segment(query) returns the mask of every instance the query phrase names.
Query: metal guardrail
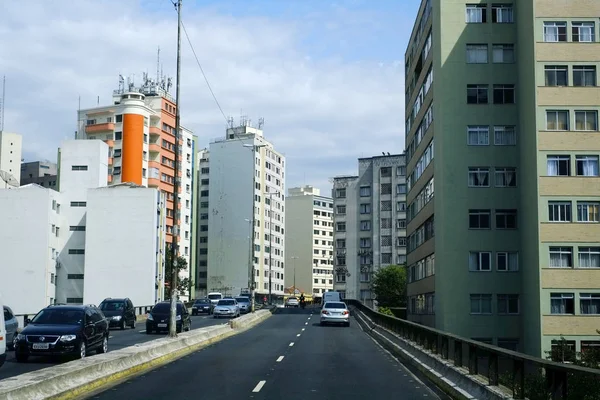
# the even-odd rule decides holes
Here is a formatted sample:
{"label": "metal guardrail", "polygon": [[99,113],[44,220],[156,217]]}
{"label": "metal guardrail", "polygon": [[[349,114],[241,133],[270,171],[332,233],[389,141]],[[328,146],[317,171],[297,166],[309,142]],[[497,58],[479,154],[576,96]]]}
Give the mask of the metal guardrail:
{"label": "metal guardrail", "polygon": [[[420,346],[424,349],[440,356],[442,359],[452,361],[456,367],[466,367],[470,375],[478,375],[486,377],[490,386],[499,386],[501,383],[511,389],[515,399],[525,399],[526,377],[526,370],[532,370],[545,377],[546,388],[553,399],[567,399],[569,394],[569,380],[575,377],[587,376],[595,383],[600,382],[600,370],[586,367],[565,364],[527,355],[462,337],[412,322],[376,312],[357,300],[344,299],[347,304],[355,307],[366,315],[375,323]],[[488,361],[484,364],[486,372],[485,376],[480,370],[480,358]],[[500,373],[500,365],[501,361],[506,370],[506,375]]]}
{"label": "metal guardrail", "polygon": [[[19,328],[24,328],[27,324],[27,320],[34,317],[37,313],[32,313],[34,314],[16,314],[14,315],[16,318],[19,324]],[[135,307],[136,316],[144,315],[148,313],[154,306],[155,305],[149,305],[145,306],[141,306]]]}

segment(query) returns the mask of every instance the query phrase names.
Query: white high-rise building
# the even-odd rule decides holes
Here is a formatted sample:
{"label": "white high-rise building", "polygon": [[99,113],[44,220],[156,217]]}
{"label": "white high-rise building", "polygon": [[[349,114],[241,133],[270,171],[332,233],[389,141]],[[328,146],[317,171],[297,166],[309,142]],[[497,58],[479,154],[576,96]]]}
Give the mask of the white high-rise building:
{"label": "white high-rise building", "polygon": [[286,218],[285,227],[286,248],[285,259],[285,283],[286,289],[292,287],[296,290],[315,297],[322,297],[322,293],[333,289],[333,201],[330,197],[320,196],[320,189],[310,186],[295,188],[289,188],[285,203]]}
{"label": "white high-rise building", "polygon": [[390,155],[385,155],[359,159],[359,176],[343,176],[335,177],[333,187],[334,215],[334,273],[335,279],[334,288],[342,292],[346,298],[355,299],[372,304],[374,296],[370,289],[373,275],[379,268],[395,264],[406,265],[406,162],[404,154]]}
{"label": "white high-rise building", "polygon": [[[4,131],[0,131],[0,171],[4,172],[4,176],[12,175],[12,179],[0,177],[0,189],[9,188],[17,186],[20,184],[21,163],[22,155],[22,136],[15,133],[9,133]],[[7,180],[11,180],[8,183]]]}
{"label": "white high-rise building", "polygon": [[[250,255],[252,254],[252,270],[257,294],[261,297],[269,293],[269,276],[271,283],[271,293],[276,297],[282,297],[284,292],[285,222],[284,192],[285,188],[285,157],[274,149],[274,145],[264,138],[262,130],[244,125],[227,129],[225,137],[214,140],[210,145],[208,201],[208,269],[207,290],[235,295],[248,290],[250,278]],[[252,250],[252,237],[255,246]]]}
{"label": "white high-rise building", "polygon": [[197,177],[195,177],[197,184],[196,188],[198,192],[193,195],[198,199],[196,205],[197,209],[194,214],[196,218],[193,222],[197,226],[196,233],[196,262],[197,266],[196,271],[196,276],[194,280],[196,289],[196,298],[205,297],[208,293],[207,289],[208,255],[208,230],[209,208],[209,175],[210,171],[209,162],[209,152],[206,148],[198,151],[196,155],[197,159]]}

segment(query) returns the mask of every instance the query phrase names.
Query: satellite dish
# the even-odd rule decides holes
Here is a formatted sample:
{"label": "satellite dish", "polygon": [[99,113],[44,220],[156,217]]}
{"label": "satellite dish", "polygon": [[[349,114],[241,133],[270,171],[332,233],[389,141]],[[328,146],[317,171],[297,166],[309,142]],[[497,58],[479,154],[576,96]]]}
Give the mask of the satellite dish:
{"label": "satellite dish", "polygon": [[17,179],[10,173],[9,172],[0,170],[0,178],[5,184],[5,190],[8,186],[15,187],[19,187],[19,183]]}

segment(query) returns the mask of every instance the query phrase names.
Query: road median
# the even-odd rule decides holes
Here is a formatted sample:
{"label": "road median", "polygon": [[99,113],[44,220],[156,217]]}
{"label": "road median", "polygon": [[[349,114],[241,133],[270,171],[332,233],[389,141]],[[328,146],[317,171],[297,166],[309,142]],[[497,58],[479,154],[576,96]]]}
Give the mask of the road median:
{"label": "road median", "polygon": [[76,399],[82,396],[177,359],[217,342],[244,331],[262,322],[273,314],[269,310],[262,310],[230,321],[228,324],[203,328],[179,334],[177,338],[173,339],[166,337],[104,354],[53,366],[0,381],[0,400],[27,400],[58,399],[65,400]]}

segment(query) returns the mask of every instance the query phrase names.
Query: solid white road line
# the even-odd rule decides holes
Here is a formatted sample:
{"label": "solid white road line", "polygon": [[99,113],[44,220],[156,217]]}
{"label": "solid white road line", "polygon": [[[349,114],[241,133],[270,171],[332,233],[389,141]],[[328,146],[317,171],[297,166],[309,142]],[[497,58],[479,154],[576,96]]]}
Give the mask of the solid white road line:
{"label": "solid white road line", "polygon": [[260,391],[267,381],[263,380],[259,382],[253,390],[252,392],[256,393],[260,392]]}
{"label": "solid white road line", "polygon": [[292,342],[289,344],[289,348],[290,347],[294,346],[294,342]]}
{"label": "solid white road line", "polygon": [[281,362],[284,358],[284,356],[279,356],[276,361],[277,362]]}

